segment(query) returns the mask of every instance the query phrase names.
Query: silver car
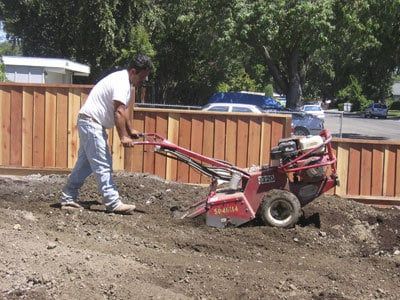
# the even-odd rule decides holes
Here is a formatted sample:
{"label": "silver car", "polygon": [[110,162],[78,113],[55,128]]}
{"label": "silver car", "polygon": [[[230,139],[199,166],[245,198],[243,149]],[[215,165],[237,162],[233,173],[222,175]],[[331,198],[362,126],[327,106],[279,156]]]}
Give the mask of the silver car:
{"label": "silver car", "polygon": [[386,105],[384,104],[378,103],[374,103],[370,105],[365,109],[364,116],[366,118],[372,117],[385,118],[386,120],[388,113],[388,109]]}
{"label": "silver car", "polygon": [[296,111],[282,111],[278,113],[292,114],[292,134],[302,136],[313,135],[318,135],[324,128],[324,120],[313,115],[307,113]]}

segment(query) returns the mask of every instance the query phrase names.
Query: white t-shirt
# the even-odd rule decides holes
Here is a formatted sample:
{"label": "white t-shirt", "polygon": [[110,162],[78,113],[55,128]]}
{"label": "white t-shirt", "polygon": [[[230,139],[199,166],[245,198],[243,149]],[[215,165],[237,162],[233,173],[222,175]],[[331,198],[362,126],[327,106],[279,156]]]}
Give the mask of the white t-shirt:
{"label": "white t-shirt", "polygon": [[93,118],[106,128],[112,128],[114,125],[114,106],[113,99],[126,105],[128,105],[130,98],[130,93],[131,89],[128,72],[127,70],[121,70],[110,74],[97,83],[90,92],[86,101],[79,112]]}

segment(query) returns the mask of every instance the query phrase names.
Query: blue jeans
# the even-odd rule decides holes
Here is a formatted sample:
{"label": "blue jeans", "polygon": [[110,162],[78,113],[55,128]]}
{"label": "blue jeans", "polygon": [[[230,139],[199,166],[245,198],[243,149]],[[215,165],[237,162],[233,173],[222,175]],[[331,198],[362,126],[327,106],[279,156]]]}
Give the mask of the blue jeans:
{"label": "blue jeans", "polygon": [[78,118],[78,127],[80,144],[77,161],[62,192],[61,203],[66,203],[76,201],[80,188],[83,184],[86,178],[93,173],[96,178],[99,190],[103,197],[103,202],[107,210],[112,210],[121,203],[118,192],[112,178],[112,159],[107,142],[108,137],[104,128],[99,124],[91,120]]}

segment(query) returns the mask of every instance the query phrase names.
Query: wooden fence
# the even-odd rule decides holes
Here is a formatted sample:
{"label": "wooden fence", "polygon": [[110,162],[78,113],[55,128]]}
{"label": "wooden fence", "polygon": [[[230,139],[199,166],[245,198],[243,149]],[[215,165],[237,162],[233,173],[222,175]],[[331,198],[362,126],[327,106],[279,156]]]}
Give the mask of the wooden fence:
{"label": "wooden fence", "polygon": [[[67,170],[73,167],[79,146],[76,120],[79,109],[86,99],[92,86],[82,85],[47,85],[4,83],[0,86],[0,167],[5,168],[19,168],[39,170]],[[253,165],[268,164],[270,149],[277,144],[278,140],[290,134],[290,118],[286,115],[275,115],[229,114],[194,111],[136,108],[133,114],[133,125],[137,130],[145,132],[157,132],[177,144],[204,155],[228,161],[240,167],[247,167]],[[400,200],[400,142],[386,141],[373,141],[342,139],[334,139],[334,147],[338,160],[338,172],[341,184],[333,192],[342,196],[366,200],[377,199],[388,201]],[[109,131],[109,140],[113,157],[114,169],[155,174],[166,179],[193,183],[206,182],[207,180],[187,165],[154,153],[150,147],[146,146],[125,149],[121,146],[115,129]]]}
{"label": "wooden fence", "polygon": [[366,202],[379,199],[383,202],[388,203],[392,202],[400,204],[400,141],[380,141],[366,140],[344,139],[334,139],[334,147],[336,151],[337,159],[337,166],[340,182],[340,186],[335,188],[335,193],[339,195],[362,200]]}

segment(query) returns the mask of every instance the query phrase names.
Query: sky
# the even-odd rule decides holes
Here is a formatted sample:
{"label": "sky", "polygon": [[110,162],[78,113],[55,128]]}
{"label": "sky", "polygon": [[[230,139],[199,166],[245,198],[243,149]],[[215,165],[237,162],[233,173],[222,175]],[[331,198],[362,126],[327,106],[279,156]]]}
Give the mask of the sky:
{"label": "sky", "polygon": [[4,42],[6,39],[6,34],[3,30],[3,22],[0,22],[0,42]]}

